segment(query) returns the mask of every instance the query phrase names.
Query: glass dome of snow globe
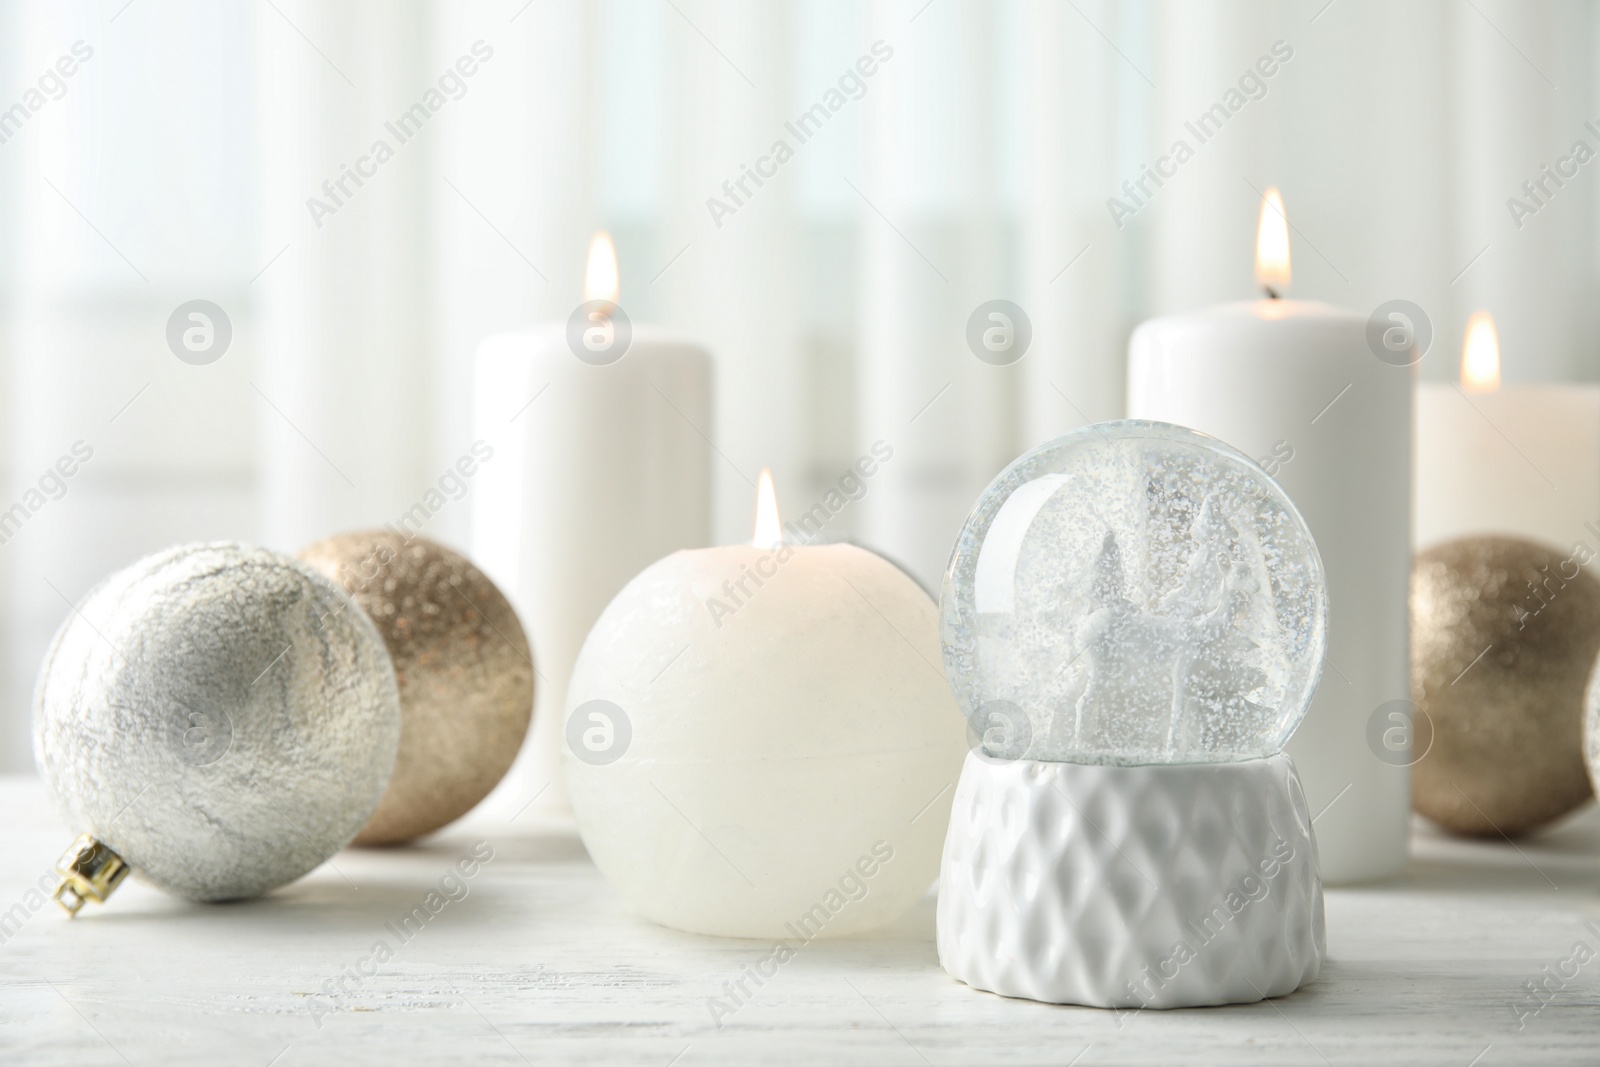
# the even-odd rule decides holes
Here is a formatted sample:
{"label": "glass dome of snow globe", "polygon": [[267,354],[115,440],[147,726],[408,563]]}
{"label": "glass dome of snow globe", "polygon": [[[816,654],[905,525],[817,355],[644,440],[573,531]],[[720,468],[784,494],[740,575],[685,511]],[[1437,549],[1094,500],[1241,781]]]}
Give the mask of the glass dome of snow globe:
{"label": "glass dome of snow globe", "polygon": [[1030,451],[1007,467],[985,491],[959,537],[945,576],[941,601],[945,672],[982,750],[992,757],[1120,766],[1235,762],[1279,753],[1307,711],[1321,672],[1326,640],[1326,588],[1321,559],[1306,523],[1278,484],[1245,455],[1215,438],[1170,424],[1130,420],[1084,427]]}

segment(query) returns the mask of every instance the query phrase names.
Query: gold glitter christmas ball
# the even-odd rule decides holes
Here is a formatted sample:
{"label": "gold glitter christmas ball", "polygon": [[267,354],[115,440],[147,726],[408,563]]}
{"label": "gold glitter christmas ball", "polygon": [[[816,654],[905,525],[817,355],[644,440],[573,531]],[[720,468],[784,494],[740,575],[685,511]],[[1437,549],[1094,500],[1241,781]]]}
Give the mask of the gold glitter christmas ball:
{"label": "gold glitter christmas ball", "polygon": [[495,585],[464,556],[426,539],[379,530],[345,533],[310,545],[299,553],[300,558],[341,585],[374,622],[390,653],[398,683],[402,716],[398,758],[386,792],[353,843],[375,845],[402,843],[441,827],[465,813],[487,795],[509,769],[524,739],[533,712],[534,674],[529,645],[512,606]]}
{"label": "gold glitter christmas ball", "polygon": [[1594,555],[1581,544],[1570,554],[1523,541],[1498,537],[1475,537],[1445,543],[1421,553],[1416,559],[1411,583],[1411,678],[1417,713],[1412,751],[1423,754],[1412,768],[1414,809],[1451,831],[1476,835],[1512,835],[1534,829],[1572,811],[1592,794],[1584,763],[1582,738],[1586,682],[1600,646],[1600,583],[1582,567]]}

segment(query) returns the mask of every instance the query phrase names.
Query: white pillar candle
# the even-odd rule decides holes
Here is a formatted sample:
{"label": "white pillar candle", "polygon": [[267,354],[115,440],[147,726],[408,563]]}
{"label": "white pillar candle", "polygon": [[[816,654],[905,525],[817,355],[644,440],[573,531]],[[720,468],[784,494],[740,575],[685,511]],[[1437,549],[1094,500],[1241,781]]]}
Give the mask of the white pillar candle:
{"label": "white pillar candle", "polygon": [[1589,384],[1500,384],[1498,339],[1493,319],[1481,311],[1470,319],[1464,346],[1461,383],[1421,383],[1416,400],[1416,514],[1414,544],[1418,550],[1458,537],[1497,534],[1534,541],[1566,555],[1581,543],[1593,554],[1600,554],[1600,386]]}
{"label": "white pillar candle", "polygon": [[[1393,875],[1405,862],[1410,806],[1408,771],[1380,760],[1367,744],[1368,719],[1387,701],[1409,698],[1407,596],[1410,561],[1410,501],[1413,370],[1379,361],[1366,343],[1364,318],[1317,302],[1268,299],[1151,320],[1137,328],[1130,344],[1129,415],[1181,424],[1216,436],[1256,458],[1277,478],[1305,517],[1322,555],[1330,590],[1327,666],[1309,714],[1288,749],[1300,770],[1316,829],[1323,874],[1328,881],[1347,882]],[[1257,273],[1269,291],[1288,282],[1288,242],[1280,203],[1263,209]],[[1276,247],[1281,266],[1261,257]]]}
{"label": "white pillar candle", "polygon": [[893,920],[927,891],[937,874],[955,784],[967,749],[965,727],[940,665],[937,606],[915,581],[882,557],[847,543],[800,547],[781,543],[768,473],[762,472],[769,517],[757,527],[756,543],[677,552],[644,570],[609,604],[585,642],[571,681],[563,758],[575,816],[586,847],[607,880],[642,914],[665,925],[705,934],[782,940],[792,952],[813,937],[856,933]]}
{"label": "white pillar candle", "polygon": [[[573,353],[566,323],[552,323],[489,337],[481,343],[475,360],[474,432],[495,448],[494,458],[482,466],[474,492],[472,545],[475,562],[511,597],[529,634],[536,672],[536,709],[529,740],[502,793],[507,804],[518,806],[537,795],[535,810],[560,811],[567,807],[558,764],[566,684],[584,637],[606,605],[637,572],[669,552],[710,543],[711,489],[712,360],[706,348],[648,327],[635,327],[623,357],[607,364],[588,363]],[[593,250],[586,294],[615,302],[616,263],[608,239]]]}

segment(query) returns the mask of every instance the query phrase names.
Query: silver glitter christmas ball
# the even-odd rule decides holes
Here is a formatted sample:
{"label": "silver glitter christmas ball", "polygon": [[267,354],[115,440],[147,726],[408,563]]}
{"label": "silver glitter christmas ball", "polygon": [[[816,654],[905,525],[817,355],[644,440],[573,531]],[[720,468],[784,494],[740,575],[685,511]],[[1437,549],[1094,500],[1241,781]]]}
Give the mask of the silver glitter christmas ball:
{"label": "silver glitter christmas ball", "polygon": [[140,876],[174,894],[198,901],[257,896],[311,871],[352,839],[377,804],[395,764],[401,714],[394,672],[377,629],[336,585],[311,568],[273,551],[230,543],[181,545],[143,558],[104,581],[68,616],[45,658],[34,694],[34,744],[38,766],[69,824],[108,845]]}

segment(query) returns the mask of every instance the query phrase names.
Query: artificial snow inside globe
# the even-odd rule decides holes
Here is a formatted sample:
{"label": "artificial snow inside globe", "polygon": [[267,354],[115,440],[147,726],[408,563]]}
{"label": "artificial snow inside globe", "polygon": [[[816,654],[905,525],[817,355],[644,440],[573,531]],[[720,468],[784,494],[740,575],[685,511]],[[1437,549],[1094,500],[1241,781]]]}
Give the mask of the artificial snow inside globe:
{"label": "artificial snow inside globe", "polygon": [[1325,950],[1322,894],[1310,813],[1285,744],[1307,711],[1320,675],[1326,640],[1326,585],[1316,543],[1289,497],[1258,465],[1220,440],[1174,425],[1132,420],[1087,426],[1021,456],[987,488],[959,536],[943,585],[944,667],[974,741],[958,786],[941,871],[936,933],[941,962],[954,977],[976,988],[1043,1001],[1111,1007],[1173,1007],[1248,1002],[1291,992],[1316,976]]}

